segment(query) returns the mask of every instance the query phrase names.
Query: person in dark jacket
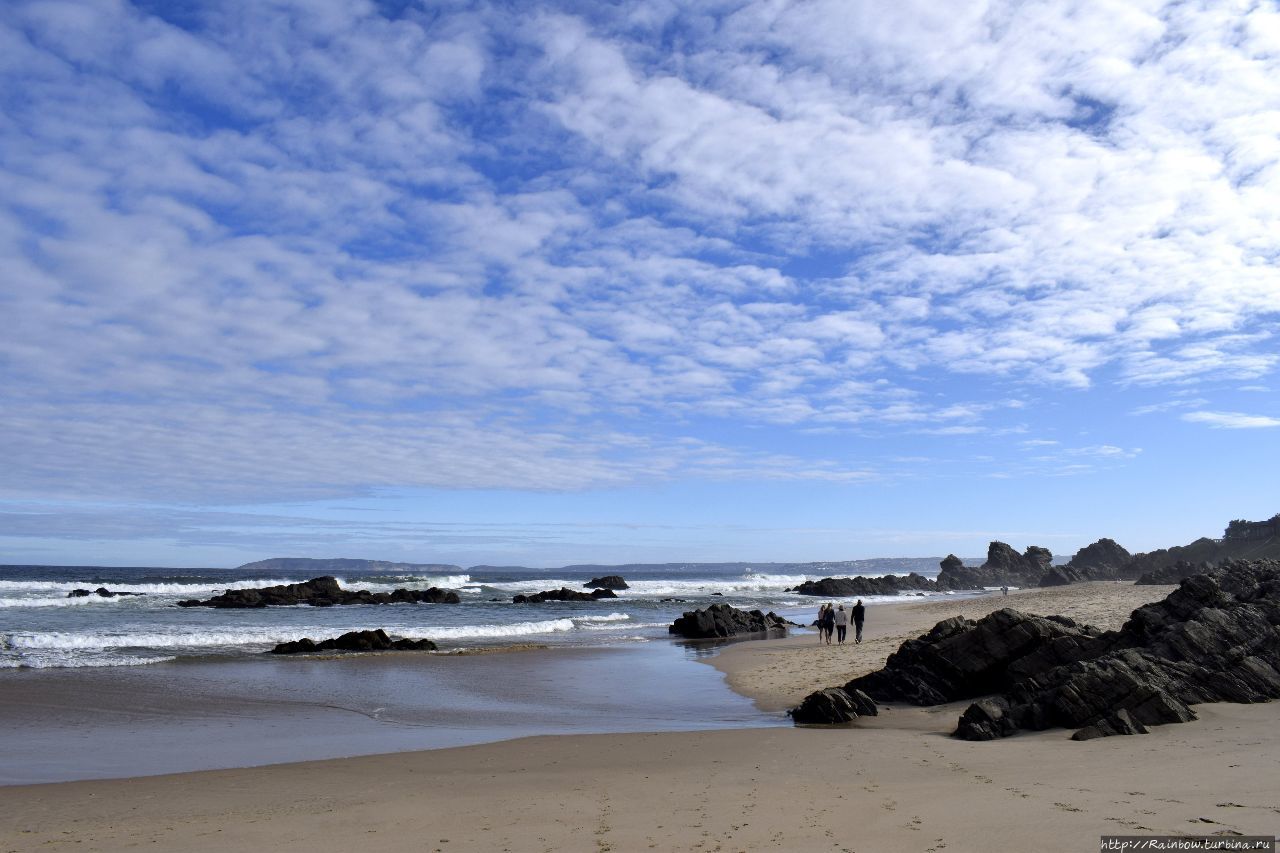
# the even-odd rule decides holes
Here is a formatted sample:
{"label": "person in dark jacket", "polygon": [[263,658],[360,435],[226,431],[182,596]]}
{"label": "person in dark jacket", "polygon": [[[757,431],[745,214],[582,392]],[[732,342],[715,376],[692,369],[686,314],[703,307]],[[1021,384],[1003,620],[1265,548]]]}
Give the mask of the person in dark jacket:
{"label": "person in dark jacket", "polygon": [[855,605],[851,608],[851,612],[855,631],[855,643],[861,643],[862,639],[865,614],[865,608],[861,599],[858,599]]}
{"label": "person in dark jacket", "polygon": [[822,626],[826,644],[831,644],[832,638],[835,628],[835,608],[832,603],[828,603],[822,619]]}

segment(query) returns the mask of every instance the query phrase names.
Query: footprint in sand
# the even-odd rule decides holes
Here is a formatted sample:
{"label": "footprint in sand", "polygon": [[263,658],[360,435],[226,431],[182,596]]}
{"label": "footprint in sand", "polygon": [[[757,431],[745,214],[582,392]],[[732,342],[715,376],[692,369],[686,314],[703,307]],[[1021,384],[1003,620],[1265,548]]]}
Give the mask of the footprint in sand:
{"label": "footprint in sand", "polygon": [[1064,811],[1071,812],[1082,812],[1083,810],[1067,804],[1055,801],[1054,806]]}

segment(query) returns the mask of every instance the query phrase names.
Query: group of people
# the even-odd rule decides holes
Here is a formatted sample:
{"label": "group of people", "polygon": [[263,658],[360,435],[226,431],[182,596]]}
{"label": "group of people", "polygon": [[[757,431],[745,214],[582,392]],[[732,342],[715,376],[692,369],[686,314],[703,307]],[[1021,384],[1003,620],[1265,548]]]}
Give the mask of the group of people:
{"label": "group of people", "polygon": [[847,611],[842,603],[837,606],[831,603],[824,604],[820,607],[817,620],[820,641],[831,645],[833,633],[839,644],[845,644],[847,631],[851,616],[855,631],[854,643],[861,643],[865,616],[865,608],[860,598],[856,603]]}

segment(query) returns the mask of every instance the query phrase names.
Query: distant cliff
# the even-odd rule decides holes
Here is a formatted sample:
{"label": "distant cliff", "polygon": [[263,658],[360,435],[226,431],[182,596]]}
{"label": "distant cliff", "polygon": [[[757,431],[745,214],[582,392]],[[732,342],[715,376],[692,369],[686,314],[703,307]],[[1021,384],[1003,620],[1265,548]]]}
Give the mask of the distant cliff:
{"label": "distant cliff", "polygon": [[325,559],[288,557],[276,557],[240,565],[236,570],[265,572],[280,571],[301,571],[310,572],[317,576],[356,572],[416,573],[462,573],[462,567],[448,564],[421,564],[345,558],[329,558]]}

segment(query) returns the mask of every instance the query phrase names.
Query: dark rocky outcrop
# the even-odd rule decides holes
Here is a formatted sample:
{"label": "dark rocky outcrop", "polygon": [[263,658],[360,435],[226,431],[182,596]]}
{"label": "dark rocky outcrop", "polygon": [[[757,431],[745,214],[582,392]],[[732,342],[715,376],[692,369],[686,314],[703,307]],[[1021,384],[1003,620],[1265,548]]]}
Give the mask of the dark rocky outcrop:
{"label": "dark rocky outcrop", "polygon": [[1191,563],[1184,561],[1177,562],[1159,569],[1145,573],[1136,580],[1136,585],[1163,585],[1179,583],[1189,577],[1209,571],[1213,568],[1209,563]]}
{"label": "dark rocky outcrop", "polygon": [[1251,702],[1280,698],[1280,561],[1229,561],[1218,568],[1186,578],[1165,600],[1136,609],[1120,631],[1103,632],[1062,617],[1040,617],[1005,608],[975,622],[957,617],[938,623],[928,634],[903,644],[880,671],[852,680],[842,688],[847,693],[860,689],[873,700],[933,705],[964,699],[979,699],[962,714],[955,735],[980,741],[1005,736],[1021,729],[1076,728],[1075,739],[1144,732],[1148,726],[1194,719],[1193,704],[1218,701]]}
{"label": "dark rocky outcrop", "polygon": [[905,576],[889,575],[879,577],[827,578],[816,581],[806,581],[794,588],[786,591],[806,595],[832,598],[879,595],[895,595],[905,591],[937,591],[935,582],[916,573],[912,572]]}
{"label": "dark rocky outcrop", "polygon": [[630,588],[624,578],[618,575],[605,575],[607,576],[597,577],[592,579],[583,585],[586,588],[591,588],[615,590],[625,590]]}
{"label": "dark rocky outcrop", "polygon": [[71,591],[67,594],[66,598],[74,598],[94,596],[106,598],[137,596],[143,596],[145,593],[122,591],[113,591],[104,587],[100,587],[92,590],[78,588]]}
{"label": "dark rocky outcrop", "polygon": [[371,651],[437,651],[437,645],[429,639],[406,639],[392,640],[382,629],[347,632],[336,638],[327,639],[317,643],[309,638],[278,644],[270,652],[274,654],[292,654],[335,650],[364,652]]}
{"label": "dark rocky outcrop", "polygon": [[875,703],[864,693],[858,690],[846,690],[842,688],[830,688],[812,693],[796,709],[791,709],[788,713],[797,724],[838,724],[850,722],[861,716],[876,716],[878,712]]}
{"label": "dark rocky outcrop", "polygon": [[766,614],[759,610],[743,611],[725,604],[713,604],[704,609],[686,612],[669,627],[669,632],[691,639],[725,638],[734,636],[752,634],[765,634],[771,636],[785,636],[789,622],[771,612]]}
{"label": "dark rocky outcrop", "polygon": [[564,588],[557,590],[545,591],[530,595],[515,595],[512,603],[541,603],[547,601],[594,601],[604,598],[618,598],[612,590],[606,589],[596,589],[590,594]]}
{"label": "dark rocky outcrop", "polygon": [[365,590],[354,591],[342,589],[335,578],[326,576],[299,583],[260,588],[228,589],[222,594],[203,601],[193,600],[178,601],[178,605],[183,607],[250,608],[303,605],[320,606],[363,604],[425,603],[460,603],[460,597],[456,592],[433,587],[426,590],[397,589],[392,592],[375,593]]}
{"label": "dark rocky outcrop", "polygon": [[993,540],[989,545],[987,560],[980,567],[966,567],[952,554],[940,562],[941,570],[937,580],[937,587],[944,590],[977,589],[1002,586],[1035,587],[1052,566],[1052,554],[1047,549],[1037,546],[1031,546],[1021,555],[1005,543]]}
{"label": "dark rocky outcrop", "polygon": [[1133,561],[1133,555],[1109,537],[1101,539],[1079,550],[1067,564],[1067,568],[1074,570],[1081,579],[1092,580],[1130,579],[1137,576],[1129,574],[1129,567]]}

